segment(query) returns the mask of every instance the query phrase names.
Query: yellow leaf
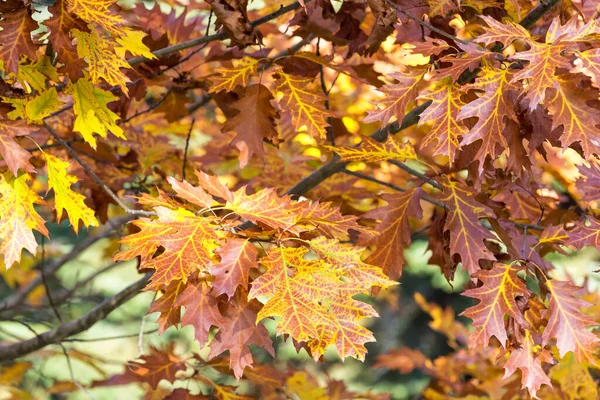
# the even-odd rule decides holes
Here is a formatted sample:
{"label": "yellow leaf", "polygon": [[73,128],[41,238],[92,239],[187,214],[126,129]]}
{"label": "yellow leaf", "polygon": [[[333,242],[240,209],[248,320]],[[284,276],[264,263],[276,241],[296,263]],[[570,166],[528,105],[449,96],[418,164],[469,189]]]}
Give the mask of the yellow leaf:
{"label": "yellow leaf", "polygon": [[129,29],[124,29],[124,34],[120,38],[115,39],[122,47],[116,48],[116,52],[120,57],[125,58],[125,52],[128,51],[135,56],[141,56],[147,59],[155,59],[157,58],[150,50],[142,41],[147,34],[141,31],[136,31]]}
{"label": "yellow leaf", "polygon": [[61,160],[54,156],[45,153],[47,162],[48,180],[48,190],[54,190],[55,198],[55,206],[57,214],[57,220],[60,222],[64,209],[68,213],[70,222],[76,234],[78,232],[80,219],[86,227],[93,226],[98,226],[98,222],[94,216],[94,212],[83,202],[85,198],[82,194],[75,192],[71,189],[71,185],[78,181],[76,177],[67,173],[67,168],[69,167],[69,163]]}
{"label": "yellow leaf", "polygon": [[3,98],[4,101],[12,105],[15,109],[8,113],[9,118],[14,120],[20,118],[25,119],[30,123],[42,125],[44,118],[49,116],[60,109],[63,103],[58,98],[57,90],[54,87],[36,96],[23,99]]}
{"label": "yellow leaf", "polygon": [[402,143],[398,142],[393,136],[388,136],[386,142],[382,143],[366,136],[358,147],[330,146],[322,146],[330,150],[335,152],[341,157],[341,161],[353,161],[376,162],[391,160],[404,161],[407,159],[416,159],[416,154],[411,142]]}
{"label": "yellow leaf", "polygon": [[56,82],[59,80],[57,69],[51,62],[50,57],[46,56],[42,56],[36,64],[19,64],[17,79],[30,93],[32,89],[39,92],[46,90],[46,78]]}
{"label": "yellow leaf", "polygon": [[326,127],[329,125],[327,120],[331,115],[330,111],[326,109],[324,105],[326,98],[324,94],[310,87],[313,80],[294,76],[278,71],[277,90],[282,92],[283,96],[280,102],[283,118],[285,118],[285,114],[290,115],[294,129],[297,133],[302,127],[306,127],[306,132],[312,136],[326,137]]}
{"label": "yellow leaf", "polygon": [[72,29],[72,34],[77,40],[77,52],[80,58],[84,58],[88,61],[90,78],[94,84],[98,83],[101,78],[111,85],[120,87],[124,94],[128,95],[128,89],[126,85],[130,81],[128,77],[119,70],[122,68],[131,68],[129,64],[121,57],[115,54],[112,44],[109,39],[99,36],[98,32],[94,29],[90,32],[83,32],[77,29]]}
{"label": "yellow leaf", "polygon": [[209,78],[212,84],[207,92],[211,93],[217,93],[221,91],[233,91],[238,85],[247,86],[250,76],[256,72],[258,61],[249,57],[245,57],[241,60],[237,60],[233,61],[233,68],[217,68],[216,71],[219,75],[215,76]]}
{"label": "yellow leaf", "polygon": [[10,268],[14,262],[20,262],[22,249],[27,249],[31,254],[36,255],[37,243],[32,230],[34,229],[48,237],[48,232],[41,217],[34,208],[34,204],[44,204],[43,200],[33,191],[29,187],[27,183],[31,178],[27,173],[15,178],[9,173],[0,176],[0,254],[3,254],[6,268]]}
{"label": "yellow leaf", "polygon": [[125,139],[122,128],[115,123],[120,117],[107,107],[108,103],[119,99],[110,92],[94,87],[87,79],[78,79],[77,82],[69,84],[67,90],[73,97],[74,104],[73,107],[76,118],[73,130],[81,133],[86,142],[93,148],[96,149],[96,140],[93,134],[98,133],[102,138],[106,138],[109,130],[116,136]]}
{"label": "yellow leaf", "polygon": [[97,24],[109,32],[121,35],[124,31],[119,27],[123,24],[124,20],[120,15],[115,13],[110,10],[110,7],[114,5],[117,2],[113,0],[68,0],[68,11],[76,15],[86,22],[93,24]]}

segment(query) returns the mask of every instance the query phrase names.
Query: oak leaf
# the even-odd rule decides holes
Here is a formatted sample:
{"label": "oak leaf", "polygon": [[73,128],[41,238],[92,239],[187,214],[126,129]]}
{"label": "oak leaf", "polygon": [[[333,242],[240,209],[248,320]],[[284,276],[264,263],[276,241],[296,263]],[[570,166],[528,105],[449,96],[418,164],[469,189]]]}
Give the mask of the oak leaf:
{"label": "oak leaf", "polygon": [[258,252],[252,243],[248,240],[234,238],[230,238],[226,242],[217,252],[221,256],[221,261],[217,264],[210,266],[210,272],[215,278],[212,285],[216,295],[226,294],[229,298],[233,297],[238,286],[241,286],[243,290],[248,290],[249,270],[254,268],[258,268],[257,260]]}
{"label": "oak leaf", "polygon": [[582,80],[576,75],[569,76],[562,75],[554,77],[555,86],[546,91],[546,101],[549,111],[552,116],[552,129],[563,127],[560,138],[561,144],[565,148],[575,142],[580,145],[586,158],[594,154],[600,154],[600,149],[597,144],[600,137],[600,130],[596,126],[600,121],[596,116],[599,110],[588,105],[589,102],[598,99],[598,91],[590,89],[582,90],[579,86]]}
{"label": "oak leaf", "polygon": [[31,96],[23,99],[13,98],[3,98],[4,102],[11,104],[15,109],[7,114],[9,118],[14,120],[18,118],[24,119],[33,124],[41,125],[44,119],[60,109],[63,104],[58,98],[58,94],[55,88],[53,87],[35,96]]}
{"label": "oak leaf", "polygon": [[505,365],[505,369],[504,380],[515,372],[517,368],[521,370],[522,376],[521,382],[523,388],[527,388],[530,394],[533,398],[537,398],[537,392],[542,385],[552,386],[550,379],[542,368],[541,363],[543,360],[543,354],[536,355],[536,348],[540,346],[535,345],[533,338],[530,332],[526,329],[524,341],[521,348],[511,350],[510,356]]}
{"label": "oak leaf", "polygon": [[318,136],[322,138],[326,137],[326,129],[329,124],[327,119],[333,114],[324,107],[326,98],[324,94],[315,90],[312,86],[314,80],[293,76],[280,71],[273,76],[277,79],[276,84],[276,90],[282,92],[283,96],[279,102],[283,118],[287,115],[291,116],[293,125],[296,133],[304,126],[307,133],[313,137]]}
{"label": "oak leaf", "polygon": [[522,39],[531,37],[528,31],[520,25],[508,20],[506,23],[502,23],[489,16],[480,15],[479,17],[488,25],[488,27],[484,27],[485,33],[477,37],[474,41],[489,45],[498,42],[502,43],[506,47],[516,40]]}
{"label": "oak leaf", "polygon": [[[145,218],[130,222],[138,227],[140,231],[122,238],[121,243],[131,247],[116,254],[113,260],[127,260],[140,256],[141,258],[140,268],[148,268],[156,270],[146,288],[154,290],[175,280],[187,281],[191,273],[195,271],[207,271],[211,264],[214,250],[218,247],[217,241],[218,237],[213,228],[214,221],[209,218],[198,217],[191,212],[181,208],[174,210],[158,205],[155,210],[159,216],[155,219],[149,219]],[[156,251],[162,247],[165,251],[154,257]]]}
{"label": "oak leaf", "polygon": [[33,172],[36,170],[29,161],[31,154],[19,145],[14,139],[21,136],[26,136],[37,130],[37,127],[30,126],[23,120],[18,120],[14,121],[0,117],[0,154],[11,172],[16,176],[18,175],[18,170],[21,169],[26,172]]}
{"label": "oak leaf", "polygon": [[600,248],[600,221],[593,217],[589,216],[587,217],[589,225],[582,221],[576,221],[573,228],[568,231],[569,237],[565,244],[571,245],[579,249],[583,248],[585,246],[592,246],[596,248]]}
{"label": "oak leaf", "polygon": [[67,173],[70,164],[48,153],[44,153],[47,162],[48,182],[48,191],[53,190],[57,215],[57,221],[60,222],[64,211],[66,211],[72,226],[77,235],[80,221],[87,227],[100,225],[94,215],[94,211],[87,206],[84,202],[85,196],[72,190],[71,185],[77,183],[78,179],[74,176]]}
{"label": "oak leaf", "polygon": [[377,106],[381,106],[374,110],[368,112],[368,115],[362,120],[365,122],[372,122],[379,121],[382,127],[386,125],[394,116],[397,121],[402,121],[407,107],[410,102],[414,101],[418,93],[421,81],[425,72],[424,70],[409,70],[408,72],[396,73],[389,75],[394,79],[398,81],[398,83],[382,86],[378,90],[384,93],[384,98],[378,102]]}
{"label": "oak leaf", "polygon": [[[274,126],[274,119],[276,116],[276,111],[270,101],[274,99],[270,91],[263,84],[257,84],[246,88],[246,89],[243,97],[231,105],[232,108],[238,111],[237,115],[226,122],[223,126],[222,131],[225,132],[234,131],[238,134],[231,144],[237,147],[240,151],[239,159],[241,168],[245,167],[254,154],[263,161],[264,157],[263,139],[273,142],[277,142],[277,132]],[[240,146],[242,141],[244,145]]]}
{"label": "oak leaf", "polygon": [[566,394],[571,399],[588,399],[599,398],[598,386],[591,374],[588,366],[578,363],[573,353],[569,352],[555,365],[550,370],[549,375],[552,380],[559,383],[561,391]]}
{"label": "oak leaf", "polygon": [[28,88],[28,93],[32,90],[39,92],[46,90],[47,80],[50,80],[54,82],[59,82],[59,76],[56,67],[51,62],[50,57],[46,56],[42,56],[36,63],[27,64],[21,63],[18,69],[17,79],[24,87]]}
{"label": "oak leaf", "polygon": [[475,347],[480,345],[485,348],[489,345],[489,341],[492,336],[496,336],[502,346],[506,347],[507,336],[504,318],[507,314],[523,327],[528,325],[516,302],[516,296],[528,297],[531,293],[527,288],[522,280],[517,276],[517,272],[522,271],[519,267],[510,265],[496,263],[491,270],[482,270],[472,275],[482,281],[483,285],[477,288],[466,290],[463,295],[479,299],[480,303],[464,311],[461,315],[467,316],[473,320],[473,324],[477,329],[476,333],[470,337],[470,347]]}
{"label": "oak leaf", "polygon": [[125,140],[123,129],[115,123],[120,117],[108,108],[108,103],[118,100],[118,97],[107,91],[94,87],[90,81],[82,78],[77,80],[75,83],[70,83],[65,91],[73,96],[73,109],[76,117],[73,130],[81,133],[84,139],[92,148],[96,149],[96,140],[93,133],[96,133],[106,140],[108,131],[112,132],[116,136]]}
{"label": "oak leaf", "polygon": [[410,217],[422,218],[422,212],[420,201],[425,192],[420,188],[414,188],[403,193],[395,194],[385,194],[380,197],[388,203],[385,207],[381,207],[368,212],[362,217],[381,220],[376,229],[377,235],[365,244],[375,246],[375,250],[366,259],[367,263],[379,266],[388,277],[395,280],[401,277],[404,264],[404,251],[411,243]]}
{"label": "oak leaf", "polygon": [[489,155],[493,160],[509,146],[504,133],[508,120],[518,121],[514,108],[516,97],[514,92],[515,86],[510,84],[511,72],[507,69],[502,70],[485,67],[482,70],[482,76],[477,79],[475,83],[467,86],[467,88],[484,91],[479,98],[465,105],[457,116],[458,121],[477,116],[478,121],[463,137],[460,143],[463,146],[481,140],[481,145],[474,159],[479,161],[479,172],[482,173],[485,160]]}
{"label": "oak leaf", "polygon": [[93,83],[96,84],[102,79],[112,86],[119,86],[124,94],[128,94],[127,84],[131,81],[126,75],[121,72],[121,68],[130,69],[130,65],[122,58],[115,54],[113,46],[106,37],[101,37],[97,31],[93,29],[91,32],[85,32],[78,29],[73,29],[72,34],[77,40],[77,52],[80,58],[86,58],[89,68],[89,75]]}
{"label": "oak leaf", "polygon": [[7,173],[0,176],[0,252],[4,257],[5,268],[9,268],[16,262],[20,262],[22,249],[27,249],[31,254],[36,255],[37,243],[32,230],[34,229],[48,237],[48,231],[44,224],[45,222],[34,208],[34,204],[46,204],[34,191],[30,189],[27,183],[31,178],[27,173],[14,177]]}
{"label": "oak leaf", "polygon": [[177,307],[185,307],[185,312],[181,320],[181,326],[193,325],[194,329],[194,336],[202,348],[206,344],[209,338],[209,333],[212,327],[218,327],[226,325],[228,321],[219,311],[217,298],[211,293],[212,289],[207,283],[203,281],[197,282],[190,282],[182,293],[178,296],[174,305]]}
{"label": "oak leaf", "polygon": [[157,320],[159,333],[163,333],[171,326],[176,326],[179,324],[181,317],[181,306],[175,306],[179,295],[185,290],[186,284],[181,280],[174,280],[169,283],[164,292],[158,299],[154,300],[148,310],[147,315],[156,312],[160,312],[160,315]]}
{"label": "oak leaf", "polygon": [[390,160],[403,161],[410,159],[416,159],[416,154],[411,142],[400,143],[391,135],[387,137],[386,141],[382,143],[369,137],[364,137],[361,142],[357,147],[335,146],[324,145],[323,147],[340,155],[340,161],[351,161],[378,162]]}
{"label": "oak leaf", "polygon": [[219,332],[215,336],[210,345],[210,349],[209,358],[212,358],[226,351],[229,351],[230,365],[237,379],[241,379],[245,367],[252,366],[254,361],[249,346],[253,345],[261,347],[274,357],[275,353],[268,331],[262,324],[257,324],[257,311],[262,305],[256,300],[249,301],[245,298],[246,294],[243,294],[239,300],[234,304],[230,303],[224,316],[225,320],[220,326]]}
{"label": "oak leaf", "polygon": [[129,363],[128,368],[137,378],[139,381],[148,383],[153,389],[157,388],[160,381],[165,380],[173,383],[176,379],[176,372],[186,370],[186,361],[172,354],[170,351],[162,351],[152,347],[150,355],[144,355],[140,357],[140,361],[134,361]]}
{"label": "oak leaf", "polygon": [[[362,360],[366,353],[365,343],[373,340],[372,333],[357,323],[363,318],[377,316],[375,310],[368,305],[352,298],[356,294],[369,292],[373,286],[386,287],[395,283],[388,280],[379,269],[360,262],[356,252],[350,253],[351,263],[343,256],[348,254],[342,246],[337,254],[330,251],[324,257],[317,259],[307,259],[308,248],[298,248],[280,247],[269,250],[260,261],[268,270],[254,281],[248,297],[266,299],[265,305],[257,315],[257,321],[267,317],[278,317],[277,334],[288,334],[300,342],[306,342],[314,359],[318,359],[330,344],[335,344],[337,352],[341,357],[352,356]],[[325,246],[321,243],[316,243],[315,250]]]}
{"label": "oak leaf", "polygon": [[434,155],[445,155],[449,157],[450,165],[453,163],[456,151],[459,147],[460,138],[464,136],[468,131],[467,127],[458,119],[458,114],[465,105],[461,98],[460,86],[454,83],[451,77],[447,77],[436,81],[419,95],[418,99],[423,100],[430,100],[432,103],[421,113],[418,124],[421,126],[427,123],[432,125],[427,134],[422,140],[420,145],[421,149],[431,148]]}
{"label": "oak leaf", "polygon": [[548,323],[542,335],[544,347],[551,339],[555,338],[561,359],[569,351],[573,351],[578,363],[586,362],[594,366],[596,349],[600,340],[595,334],[586,329],[590,326],[597,325],[596,320],[578,311],[582,308],[593,305],[576,296],[580,288],[566,281],[546,280],[545,285],[549,292],[549,299],[547,313]]}
{"label": "oak leaf", "polygon": [[119,35],[123,33],[121,27],[125,21],[120,14],[111,10],[111,7],[115,6],[116,2],[113,0],[66,0],[67,2],[69,12],[74,14],[82,20],[88,23],[96,24],[109,32]]}
{"label": "oak leaf", "polygon": [[38,30],[38,24],[32,17],[32,10],[29,4],[20,3],[18,8],[11,9],[7,12],[2,12],[1,17],[0,26],[2,30],[0,41],[0,61],[4,61],[4,68],[6,72],[16,74],[18,70],[18,65],[23,55],[33,60],[37,59],[36,52],[38,48],[32,40],[32,32]]}
{"label": "oak leaf", "polygon": [[216,68],[217,75],[209,77],[211,84],[208,90],[209,93],[217,93],[221,91],[231,92],[238,86],[247,87],[251,76],[257,72],[258,61],[249,57],[244,57],[242,60],[233,60],[233,66],[229,68],[225,67]]}
{"label": "oak leaf", "polygon": [[493,235],[480,224],[479,218],[492,216],[491,210],[474,199],[474,192],[463,184],[445,177],[442,181],[443,189],[440,200],[448,209],[443,231],[449,231],[450,237],[450,249],[451,255],[458,254],[461,258],[463,270],[468,271],[471,275],[479,270],[479,259],[494,260],[493,254],[484,246],[484,239],[496,239]]}

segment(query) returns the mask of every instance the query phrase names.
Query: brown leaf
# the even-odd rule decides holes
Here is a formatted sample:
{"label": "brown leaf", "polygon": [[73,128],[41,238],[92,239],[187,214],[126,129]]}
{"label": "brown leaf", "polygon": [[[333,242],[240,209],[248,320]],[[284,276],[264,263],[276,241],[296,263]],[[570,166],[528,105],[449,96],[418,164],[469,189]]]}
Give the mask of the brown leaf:
{"label": "brown leaf", "polygon": [[[275,109],[271,103],[273,97],[270,91],[262,84],[257,84],[247,88],[244,96],[234,103],[232,107],[240,112],[237,115],[225,123],[222,128],[223,132],[235,131],[237,135],[232,144],[240,149],[240,154],[239,159],[241,168],[247,165],[251,157],[255,155],[262,160],[264,156],[263,139],[277,143],[277,132],[274,126],[274,120],[277,115]],[[242,141],[246,146],[240,146]]]}

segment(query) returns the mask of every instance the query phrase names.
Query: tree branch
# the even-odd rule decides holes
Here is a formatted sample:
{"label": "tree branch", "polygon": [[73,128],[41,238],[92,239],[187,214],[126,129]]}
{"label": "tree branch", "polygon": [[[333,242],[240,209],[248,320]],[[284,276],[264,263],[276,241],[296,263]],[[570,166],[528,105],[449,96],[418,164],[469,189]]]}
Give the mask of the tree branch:
{"label": "tree branch", "polygon": [[[212,35],[186,41],[154,51],[152,54],[159,58],[163,57],[176,52],[207,43],[219,40],[223,40],[228,38],[227,32],[221,32]],[[301,7],[300,2],[296,1],[290,4],[262,17],[255,20],[250,23],[253,28],[261,25],[289,12],[297,9]],[[143,57],[137,57],[128,61],[130,66],[135,66],[150,60]],[[305,0],[305,3],[309,2],[311,0]]]}
{"label": "tree branch", "polygon": [[113,296],[105,300],[81,318],[72,321],[61,325],[56,328],[38,335],[36,337],[14,344],[0,347],[0,362],[13,360],[24,355],[40,349],[50,344],[57,344],[62,342],[65,338],[84,331],[88,329],[97,322],[105,318],[108,314],[133,297],[145,286],[152,274],[148,273],[140,279]]}
{"label": "tree branch", "polygon": [[45,120],[43,124],[46,129],[67,151],[72,158],[75,159],[88,174],[115,202],[120,207],[128,214],[142,216],[151,216],[156,215],[156,213],[147,211],[130,209],[96,174],[73,150],[49,125]]}
{"label": "tree branch", "polygon": [[[345,162],[339,161],[339,156],[335,155],[330,161],[304,178],[286,192],[286,194],[295,195],[302,195],[309,191],[333,175],[345,169],[349,162]],[[405,115],[401,123],[396,121],[388,125],[372,134],[371,138],[381,142],[385,140],[390,133],[394,134],[414,125],[418,122],[420,114],[431,104],[431,100],[429,100],[418,106]]]}
{"label": "tree branch", "polygon": [[[122,215],[109,221],[94,235],[86,238],[80,242],[68,253],[50,263],[45,266],[46,273],[53,274],[64,265],[68,262],[74,259],[85,250],[99,240],[109,236],[113,230],[120,227],[135,217],[131,215]],[[42,279],[40,275],[30,281],[17,292],[6,299],[0,304],[0,318],[3,318],[2,311],[11,309],[23,302],[28,295],[37,287],[42,284]]]}
{"label": "tree branch", "polygon": [[560,0],[540,0],[537,6],[532,9],[519,23],[522,26],[527,29],[531,29],[535,23],[555,6]]}

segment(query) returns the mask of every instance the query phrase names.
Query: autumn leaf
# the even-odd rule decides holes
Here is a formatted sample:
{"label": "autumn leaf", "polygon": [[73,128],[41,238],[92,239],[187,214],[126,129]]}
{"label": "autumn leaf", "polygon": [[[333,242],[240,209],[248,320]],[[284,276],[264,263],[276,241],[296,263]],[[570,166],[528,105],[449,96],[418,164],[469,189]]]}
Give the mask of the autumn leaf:
{"label": "autumn leaf", "polygon": [[478,219],[492,215],[491,210],[474,199],[473,192],[463,184],[445,177],[442,182],[443,190],[440,200],[448,209],[444,229],[450,233],[450,249],[451,255],[458,254],[461,258],[463,270],[468,271],[471,275],[479,271],[479,259],[494,260],[493,256],[483,243],[484,239],[494,239],[490,232],[481,225]]}
{"label": "autumn leaf", "polygon": [[397,121],[402,121],[408,104],[416,98],[421,81],[425,71],[421,70],[409,70],[408,72],[391,74],[390,77],[398,81],[398,83],[384,86],[378,89],[384,93],[384,98],[377,104],[378,108],[369,112],[367,116],[362,120],[365,122],[374,122],[379,121],[382,127],[386,125],[394,116]]}
{"label": "autumn leaf", "polygon": [[229,351],[230,362],[230,366],[234,373],[234,375],[238,380],[242,377],[245,367],[253,365],[254,360],[249,348],[250,344],[264,348],[271,356],[275,357],[275,352],[267,329],[261,324],[256,324],[257,316],[257,311],[262,305],[256,300],[248,301],[243,294],[236,304],[230,304],[225,314],[225,322],[221,323],[219,331],[211,342],[209,358],[212,358],[226,351]]}
{"label": "autumn leaf", "polygon": [[521,370],[522,378],[521,380],[523,388],[527,388],[530,394],[533,398],[537,398],[536,394],[542,385],[552,386],[550,379],[543,370],[541,366],[543,359],[543,355],[536,355],[538,346],[534,343],[533,338],[530,332],[526,329],[524,341],[521,348],[511,350],[510,356],[505,365],[505,371],[504,380],[510,376],[515,372],[517,368]]}
{"label": "autumn leaf", "polygon": [[99,35],[97,31],[93,29],[90,33],[73,28],[72,33],[77,40],[77,50],[79,57],[87,60],[89,68],[89,73],[92,83],[97,84],[102,79],[112,86],[119,86],[124,94],[128,94],[127,84],[131,80],[119,70],[122,68],[131,68],[125,60],[115,54],[113,47],[107,39]]}
{"label": "autumn leaf", "polygon": [[449,157],[450,165],[452,165],[461,138],[467,134],[468,129],[458,118],[459,113],[466,104],[461,100],[462,93],[459,85],[454,84],[451,77],[448,77],[438,80],[427,89],[420,94],[418,98],[422,100],[430,100],[432,103],[421,113],[418,124],[421,126],[427,123],[432,126],[426,136],[422,139],[420,149],[431,148],[434,155],[445,155]]}
{"label": "autumn leaf", "polygon": [[60,78],[57,69],[51,62],[50,57],[46,56],[42,56],[36,63],[26,64],[23,63],[19,64],[17,79],[24,87],[28,88],[28,93],[32,90],[39,92],[46,90],[47,80],[58,82]]}
{"label": "autumn leaf", "polygon": [[275,108],[271,104],[273,97],[270,91],[263,84],[257,84],[247,88],[243,97],[230,106],[239,112],[236,116],[228,120],[223,126],[223,132],[235,131],[238,134],[231,144],[237,147],[240,151],[239,159],[241,168],[245,167],[254,154],[263,161],[264,157],[263,140],[267,140],[273,142],[277,142],[278,135],[273,123],[276,116]]}
{"label": "autumn leaf", "polygon": [[37,243],[32,230],[34,229],[48,237],[48,231],[42,218],[34,208],[34,204],[46,204],[34,191],[30,189],[27,183],[32,178],[27,174],[14,177],[7,173],[0,176],[0,252],[4,257],[4,266],[8,269],[16,262],[20,262],[22,249],[27,249],[31,254],[36,255]]}
{"label": "autumn leaf", "polygon": [[80,220],[86,227],[94,226],[98,226],[98,222],[94,215],[94,211],[89,208],[84,202],[85,196],[72,190],[71,185],[77,183],[78,179],[74,176],[67,173],[70,164],[48,153],[44,153],[46,158],[48,175],[48,191],[53,190],[57,215],[57,221],[60,222],[64,211],[66,211],[72,226],[76,234],[78,233],[79,225]]}
{"label": "autumn leaf", "polygon": [[485,161],[488,156],[494,159],[507,148],[508,144],[504,132],[508,120],[518,121],[514,108],[515,101],[514,86],[510,85],[511,74],[508,69],[501,70],[483,67],[482,74],[473,85],[466,86],[471,89],[485,91],[479,98],[465,105],[457,115],[457,119],[461,121],[472,117],[477,117],[478,121],[463,137],[460,144],[465,145],[481,140],[481,145],[475,157],[479,162],[479,172],[482,173]]}
{"label": "autumn leaf", "polygon": [[221,257],[221,261],[217,264],[210,266],[210,272],[215,278],[212,285],[216,295],[226,294],[229,298],[233,297],[237,287],[241,285],[242,289],[247,289],[249,277],[249,270],[253,268],[258,268],[257,259],[258,253],[254,246],[249,240],[230,238],[217,252]]}
{"label": "autumn leaf", "polygon": [[479,17],[489,26],[485,28],[485,33],[479,36],[475,40],[478,42],[488,45],[498,42],[502,43],[506,47],[516,40],[530,37],[529,32],[521,26],[511,21],[506,21],[506,23],[502,23],[489,16],[480,15]]}
{"label": "autumn leaf", "polygon": [[185,307],[185,312],[181,320],[181,325],[184,326],[190,325],[194,327],[194,336],[202,348],[206,344],[209,338],[209,332],[213,326],[218,327],[226,325],[228,321],[221,313],[218,308],[218,302],[215,296],[211,292],[212,289],[203,281],[197,282],[190,282],[182,293],[176,298],[175,307]]}
{"label": "autumn leaf", "polygon": [[111,10],[111,9],[115,4],[115,0],[67,0],[68,10],[69,12],[74,14],[85,22],[98,25],[107,31],[113,33],[120,35],[123,31],[121,29],[121,25],[125,22],[121,15]]}
{"label": "autumn leaf", "polygon": [[549,299],[547,312],[548,324],[542,335],[543,346],[546,346],[551,339],[555,338],[561,359],[569,351],[573,352],[578,362],[585,362],[595,366],[595,354],[597,345],[600,340],[595,334],[587,330],[588,326],[598,324],[595,320],[579,311],[582,308],[593,305],[577,297],[579,288],[567,281],[547,280],[545,285],[549,292]]}
{"label": "autumn leaf", "polygon": [[252,75],[256,73],[258,65],[258,61],[249,57],[244,57],[242,60],[233,60],[233,66],[229,68],[223,67],[217,68],[216,71],[217,75],[209,77],[211,84],[208,90],[209,93],[217,93],[221,91],[225,91],[232,92],[238,85],[244,87],[248,86],[249,80]]}
{"label": "autumn leaf", "polygon": [[467,309],[461,314],[472,319],[477,331],[470,339],[470,347],[480,346],[487,347],[492,336],[496,337],[505,348],[508,337],[507,337],[504,319],[505,315],[509,316],[522,326],[528,326],[516,301],[517,296],[528,297],[531,293],[517,274],[521,269],[515,266],[496,263],[492,270],[481,270],[473,275],[484,283],[481,287],[465,290],[463,295],[479,299],[480,303]]}
{"label": "autumn leaf", "polygon": [[587,104],[597,98],[596,93],[589,91],[581,91],[578,86],[580,85],[581,79],[576,76],[574,78],[562,75],[554,78],[554,82],[559,84],[548,90],[546,100],[550,114],[552,115],[552,129],[562,126],[563,128],[560,140],[564,148],[576,142],[581,146],[584,155],[588,157],[594,154],[600,154],[600,150],[596,142],[600,139],[600,130],[595,125],[600,123],[600,119],[595,117],[599,110],[591,107]]}
{"label": "autumn leaf", "polygon": [[3,101],[10,104],[14,107],[14,110],[8,113],[8,117],[14,120],[20,118],[26,120],[30,123],[40,125],[43,123],[43,119],[49,116],[60,109],[63,104],[58,98],[58,94],[55,88],[53,87],[37,95],[22,99],[4,97]]}
{"label": "autumn leaf", "polygon": [[17,7],[7,11],[3,10],[0,25],[2,29],[2,38],[0,42],[0,60],[4,62],[4,67],[7,72],[16,74],[18,70],[18,64],[23,55],[33,60],[37,59],[36,52],[38,47],[32,40],[31,33],[38,29],[38,24],[32,17],[32,10],[28,4],[21,3]]}
{"label": "autumn leaf", "polygon": [[369,137],[364,137],[358,147],[334,146],[322,146],[325,148],[336,153],[340,156],[340,161],[353,161],[378,162],[390,160],[403,161],[410,159],[416,159],[416,154],[411,142],[400,143],[394,137],[389,135],[384,143],[375,140]]}
{"label": "autumn leaf", "polygon": [[568,237],[566,244],[576,247],[577,249],[581,249],[585,246],[592,246],[596,248],[600,248],[600,221],[593,217],[589,216],[587,217],[588,223],[581,221],[576,221],[573,228],[567,231]]}
{"label": "autumn leaf", "polygon": [[[257,315],[257,322],[267,317],[280,317],[277,327],[277,334],[288,334],[298,341],[307,343],[313,358],[318,359],[330,344],[334,344],[340,357],[352,356],[362,360],[366,352],[365,343],[373,340],[372,334],[357,322],[364,318],[376,316],[375,311],[368,305],[352,298],[356,293],[367,293],[374,286],[387,286],[393,284],[380,272],[365,264],[359,263],[354,255],[356,265],[349,264],[344,257],[340,257],[330,251],[325,263],[323,259],[309,260],[304,257],[309,249],[281,247],[268,250],[266,257],[261,258],[260,263],[267,268],[266,272],[253,281],[248,298],[267,298],[265,305]],[[364,268],[368,268],[369,273],[363,275]],[[346,254],[341,248],[338,253]]]}
{"label": "autumn leaf", "polygon": [[382,199],[387,202],[387,206],[372,210],[365,214],[364,218],[376,219],[381,221],[376,229],[377,235],[365,244],[375,246],[375,250],[367,257],[366,262],[381,267],[386,275],[392,279],[398,279],[402,274],[404,263],[404,249],[410,245],[411,241],[410,218],[422,218],[422,212],[420,201],[425,192],[420,188],[414,188],[403,193],[382,195]]}
{"label": "autumn leaf", "polygon": [[18,170],[21,169],[25,172],[33,173],[36,170],[30,162],[31,154],[17,143],[14,139],[21,136],[27,136],[36,131],[36,127],[28,126],[26,122],[22,120],[12,121],[4,118],[0,118],[0,153],[3,159],[14,176],[18,176]]}
{"label": "autumn leaf", "polygon": [[74,83],[70,83],[65,91],[73,96],[73,109],[76,116],[75,122],[73,130],[81,133],[86,142],[93,148],[96,149],[96,140],[93,134],[96,133],[106,140],[108,131],[109,131],[119,138],[126,139],[122,128],[115,123],[120,117],[110,110],[107,105],[118,98],[109,92],[95,87],[88,80],[81,78]]}
{"label": "autumn leaf", "polygon": [[170,352],[162,351],[152,347],[150,355],[144,355],[140,357],[140,361],[134,361],[129,363],[128,367],[133,373],[139,381],[148,383],[155,390],[161,380],[166,380],[170,382],[174,382],[176,378],[176,372],[186,370],[185,360],[181,359]]}
{"label": "autumn leaf", "polygon": [[180,280],[174,280],[169,283],[161,297],[153,301],[147,313],[148,314],[159,312],[161,313],[157,320],[159,333],[163,333],[171,326],[176,326],[179,324],[181,315],[181,307],[175,306],[179,295],[185,290],[186,284]]}
{"label": "autumn leaf", "polygon": [[283,96],[279,102],[283,118],[287,115],[291,116],[293,125],[296,132],[300,131],[302,127],[305,127],[307,133],[314,137],[326,138],[326,129],[329,124],[327,120],[331,115],[331,112],[326,109],[324,105],[326,98],[324,94],[312,88],[312,79],[301,78],[279,71],[273,76],[277,79],[276,84],[276,90],[282,92]]}
{"label": "autumn leaf", "polygon": [[578,363],[573,353],[569,352],[555,365],[550,370],[549,375],[552,380],[558,382],[562,391],[570,395],[577,394],[578,398],[586,399],[599,398],[598,386],[591,374],[588,366]]}
{"label": "autumn leaf", "polygon": [[[146,288],[154,290],[175,280],[181,280],[186,283],[191,273],[195,271],[207,271],[212,262],[213,252],[218,246],[217,241],[218,237],[213,228],[213,221],[209,218],[198,217],[189,211],[182,209],[173,210],[159,205],[155,209],[158,215],[156,219],[141,219],[131,222],[141,230],[123,238],[120,242],[130,247],[114,255],[114,260],[127,260],[140,256],[141,260],[140,268],[147,268],[156,270]],[[154,256],[156,252],[161,246],[164,250],[161,254]]]}

